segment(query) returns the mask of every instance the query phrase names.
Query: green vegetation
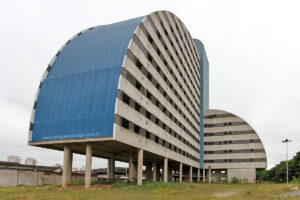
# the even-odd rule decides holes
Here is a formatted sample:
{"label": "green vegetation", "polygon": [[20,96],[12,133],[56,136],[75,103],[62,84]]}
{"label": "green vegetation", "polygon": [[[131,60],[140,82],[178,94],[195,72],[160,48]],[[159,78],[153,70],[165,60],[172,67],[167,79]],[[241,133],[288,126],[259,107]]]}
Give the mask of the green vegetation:
{"label": "green vegetation", "polygon": [[58,186],[23,187],[9,188],[0,188],[0,199],[3,200],[63,200],[65,199],[70,200],[99,199],[103,200],[107,199],[111,200],[120,199],[147,199],[170,199],[174,200],[191,199],[205,199],[209,200],[214,199],[235,200],[252,199],[250,200],[273,199],[297,199],[297,197],[288,196],[284,197],[279,195],[285,194],[298,189],[294,184],[212,184],[208,184],[196,183],[192,184],[186,183],[173,183],[151,182],[146,182],[141,186],[137,186],[132,183],[116,183],[112,185],[103,185],[97,184],[93,185],[92,189],[87,190],[86,191],[82,185],[73,185],[66,189],[62,189]]}
{"label": "green vegetation", "polygon": [[[282,183],[286,182],[286,161],[283,161],[281,162],[269,170],[267,170],[257,171],[257,181],[268,181],[278,183]],[[292,159],[288,161],[289,169],[289,180],[290,180],[295,183],[300,183],[300,152],[298,152]]]}

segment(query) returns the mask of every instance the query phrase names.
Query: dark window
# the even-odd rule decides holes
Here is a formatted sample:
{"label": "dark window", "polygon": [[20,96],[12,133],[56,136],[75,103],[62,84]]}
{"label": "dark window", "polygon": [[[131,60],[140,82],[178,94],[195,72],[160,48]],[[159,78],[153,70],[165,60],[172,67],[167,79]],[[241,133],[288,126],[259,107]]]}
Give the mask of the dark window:
{"label": "dark window", "polygon": [[129,127],[129,121],[124,118],[122,118],[122,127],[126,128],[127,130]]}

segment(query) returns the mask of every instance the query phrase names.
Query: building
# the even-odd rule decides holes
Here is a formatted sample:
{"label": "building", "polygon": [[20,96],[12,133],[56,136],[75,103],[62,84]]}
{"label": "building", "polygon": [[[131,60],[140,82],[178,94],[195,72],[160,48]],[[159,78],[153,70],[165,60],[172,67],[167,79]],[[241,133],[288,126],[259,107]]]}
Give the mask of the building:
{"label": "building", "polygon": [[223,180],[230,182],[234,176],[244,182],[249,182],[251,183],[256,182],[256,169],[265,169],[267,165],[266,153],[263,145],[256,131],[245,121],[239,117],[231,113],[220,110],[208,109],[210,110],[205,110],[204,157],[204,165],[205,169],[212,170],[212,179],[216,182]]}
{"label": "building", "polygon": [[12,156],[8,156],[7,160],[9,161],[7,162],[20,163],[22,162],[22,160],[19,156],[15,156],[11,155]]}
{"label": "building", "polygon": [[25,160],[25,164],[28,165],[37,165],[38,163],[38,161],[34,158],[26,158]]}
{"label": "building", "polygon": [[115,160],[129,162],[129,181],[137,180],[137,184],[142,184],[142,175],[143,165],[146,165],[146,179],[156,181],[160,170],[163,169],[163,182],[172,181],[172,173],[179,173],[179,181],[186,176],[191,182],[194,175],[200,180],[200,138],[201,104],[200,93],[205,91],[200,89],[201,60],[199,54],[199,49],[184,24],[173,14],[167,11],[158,11],[145,16],[109,25],[92,27],[77,34],[64,44],[51,61],[39,85],[33,108],[29,131],[29,145],[36,146],[64,151],[63,176],[62,183],[63,187],[69,183],[71,174],[73,153],[86,154],[86,187],[90,186],[92,156],[108,159],[109,178],[114,179]]}

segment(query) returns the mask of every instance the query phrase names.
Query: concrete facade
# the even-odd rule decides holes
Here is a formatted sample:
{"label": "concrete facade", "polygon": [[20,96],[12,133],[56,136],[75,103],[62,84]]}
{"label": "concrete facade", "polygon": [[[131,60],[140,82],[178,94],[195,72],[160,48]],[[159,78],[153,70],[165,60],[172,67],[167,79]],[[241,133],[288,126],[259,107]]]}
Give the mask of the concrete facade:
{"label": "concrete facade", "polygon": [[[255,182],[256,169],[263,169],[267,167],[266,153],[263,145],[256,131],[245,121],[239,117],[231,113],[220,110],[208,109],[210,110],[205,110],[205,114],[204,151],[204,166],[207,170],[209,166],[217,172],[224,169],[227,173],[227,180],[229,183],[234,176],[242,181],[251,183]],[[217,173],[212,175],[212,181],[220,181],[225,176]]]}

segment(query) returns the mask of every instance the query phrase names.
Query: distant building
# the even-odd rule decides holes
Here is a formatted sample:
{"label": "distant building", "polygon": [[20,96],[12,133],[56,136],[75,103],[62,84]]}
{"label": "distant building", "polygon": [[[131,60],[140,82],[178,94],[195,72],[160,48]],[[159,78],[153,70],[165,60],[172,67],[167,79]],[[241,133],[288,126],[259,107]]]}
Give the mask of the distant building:
{"label": "distant building", "polygon": [[222,180],[226,180],[229,182],[235,177],[244,182],[255,182],[256,178],[256,169],[265,169],[267,166],[267,162],[266,153],[263,144],[255,130],[245,121],[239,117],[231,113],[220,110],[208,109],[210,110],[205,110],[204,141],[204,165],[205,169],[211,169],[212,173],[212,181],[217,182]]}
{"label": "distant building", "polygon": [[7,158],[8,162],[19,163],[23,162],[22,161],[22,159],[18,156],[10,156]]}
{"label": "distant building", "polygon": [[23,164],[15,162],[10,162],[0,161],[0,169],[4,169],[2,168],[9,169],[27,170],[32,171],[41,171],[52,172],[56,172],[60,169],[61,169],[60,167],[48,166],[41,166],[35,165]]}
{"label": "distant building", "polygon": [[37,165],[38,163],[38,161],[34,158],[26,158],[25,160],[25,164],[28,165]]}

